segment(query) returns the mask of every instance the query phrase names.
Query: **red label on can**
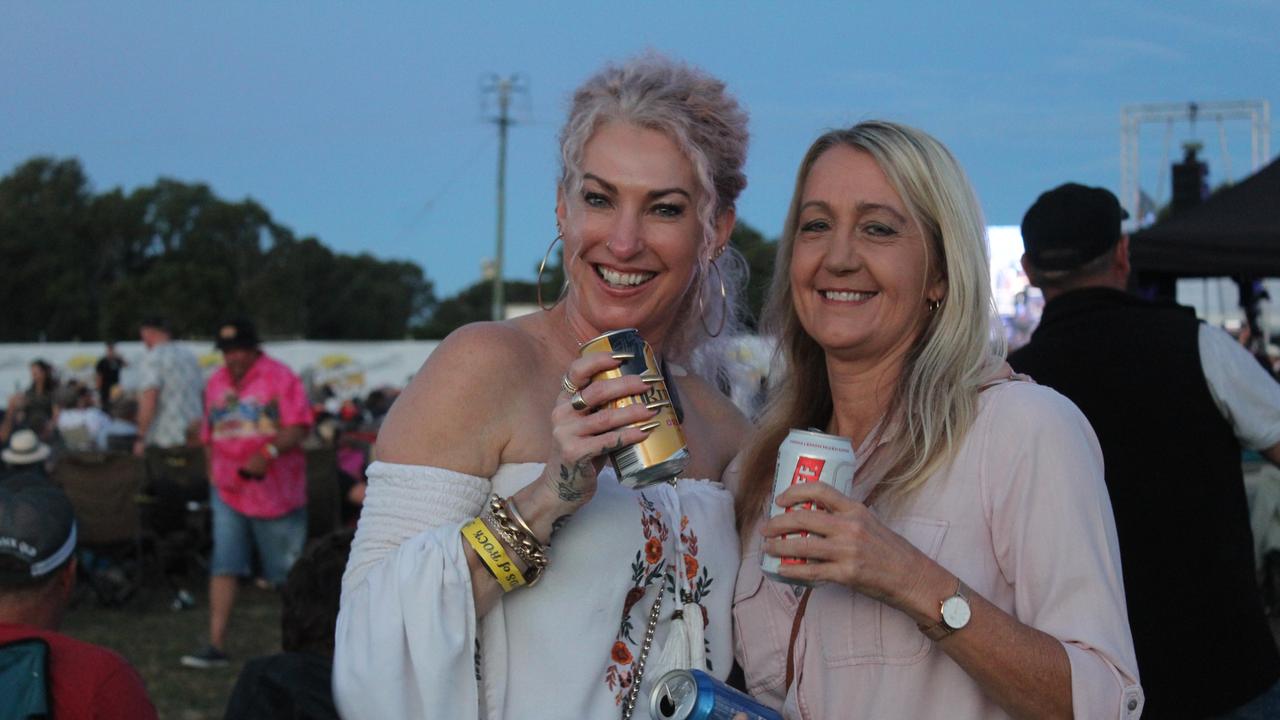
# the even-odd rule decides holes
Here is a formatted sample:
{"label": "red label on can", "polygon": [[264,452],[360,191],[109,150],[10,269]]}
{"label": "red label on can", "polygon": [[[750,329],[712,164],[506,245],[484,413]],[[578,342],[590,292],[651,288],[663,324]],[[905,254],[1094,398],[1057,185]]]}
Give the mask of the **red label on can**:
{"label": "red label on can", "polygon": [[[826,459],[807,456],[799,456],[793,474],[791,482],[792,486],[802,483],[810,483],[819,482]],[[814,503],[808,502],[803,504],[807,509],[812,509]],[[794,508],[788,507],[788,511]]]}
{"label": "red label on can", "polygon": [[[822,471],[825,465],[826,459],[801,455],[797,459],[791,481],[792,486],[804,483],[813,483],[820,482]],[[796,505],[788,506],[784,512],[790,512],[798,508],[813,510],[816,504],[810,501]],[[781,560],[782,564],[805,564],[804,559],[783,557]],[[785,536],[790,537],[798,536],[806,537],[810,534],[807,530]]]}

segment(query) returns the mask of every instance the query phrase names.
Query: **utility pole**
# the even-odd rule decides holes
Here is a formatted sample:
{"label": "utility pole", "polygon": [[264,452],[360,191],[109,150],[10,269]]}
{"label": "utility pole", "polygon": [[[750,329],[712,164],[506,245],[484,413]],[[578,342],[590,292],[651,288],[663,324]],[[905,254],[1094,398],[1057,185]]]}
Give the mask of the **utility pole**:
{"label": "utility pole", "polygon": [[510,115],[511,96],[515,92],[524,92],[528,89],[515,74],[502,79],[495,74],[483,89],[486,94],[496,94],[498,115],[490,119],[498,126],[499,138],[497,178],[496,246],[493,264],[492,306],[491,319],[497,321],[504,319],[505,311],[504,282],[505,187],[506,150],[508,129],[514,122]]}

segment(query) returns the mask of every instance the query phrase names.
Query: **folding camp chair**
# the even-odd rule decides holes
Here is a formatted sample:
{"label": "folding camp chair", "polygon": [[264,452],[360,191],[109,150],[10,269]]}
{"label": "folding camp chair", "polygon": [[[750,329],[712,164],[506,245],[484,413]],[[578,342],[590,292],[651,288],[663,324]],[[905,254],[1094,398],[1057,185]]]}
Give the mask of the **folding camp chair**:
{"label": "folding camp chair", "polygon": [[49,672],[49,645],[41,638],[27,638],[0,645],[0,698],[5,699],[0,705],[0,720],[25,720],[49,717],[52,713],[52,696]]}
{"label": "folding camp chair", "polygon": [[145,568],[143,534],[138,503],[143,481],[143,465],[140,459],[126,453],[72,452],[61,456],[50,478],[65,491],[76,512],[78,543],[83,559],[86,551],[92,555],[93,563],[82,562],[81,569],[103,604],[112,605],[123,603],[141,586]]}

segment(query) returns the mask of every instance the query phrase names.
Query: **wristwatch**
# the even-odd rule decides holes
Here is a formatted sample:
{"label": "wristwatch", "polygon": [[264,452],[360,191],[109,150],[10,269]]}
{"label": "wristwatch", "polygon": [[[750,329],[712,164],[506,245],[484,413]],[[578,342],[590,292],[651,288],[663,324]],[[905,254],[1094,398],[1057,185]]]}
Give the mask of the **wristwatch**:
{"label": "wristwatch", "polygon": [[957,587],[955,593],[940,602],[941,621],[929,626],[917,625],[921,632],[931,640],[938,641],[959,630],[967,625],[971,616],[971,610],[967,597],[970,590],[964,583],[957,578]]}

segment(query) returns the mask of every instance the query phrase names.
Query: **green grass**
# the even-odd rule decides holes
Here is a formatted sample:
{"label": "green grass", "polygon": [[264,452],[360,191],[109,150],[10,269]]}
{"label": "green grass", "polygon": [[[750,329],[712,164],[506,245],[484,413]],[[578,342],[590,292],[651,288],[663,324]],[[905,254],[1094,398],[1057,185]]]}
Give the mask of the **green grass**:
{"label": "green grass", "polygon": [[160,718],[167,720],[209,720],[222,718],[228,698],[244,662],[254,657],[280,652],[280,603],[278,593],[242,584],[233,612],[226,649],[232,660],[231,666],[223,669],[198,670],[181,667],[178,658],[201,647],[207,642],[208,609],[206,601],[207,587],[201,582],[192,581],[186,584],[196,598],[196,607],[179,611],[170,610],[167,604],[172,597],[159,588],[145,590],[121,608],[102,608],[91,595],[81,594],[80,600],[68,613],[61,630],[72,637],[108,647],[123,655],[141,673]]}

